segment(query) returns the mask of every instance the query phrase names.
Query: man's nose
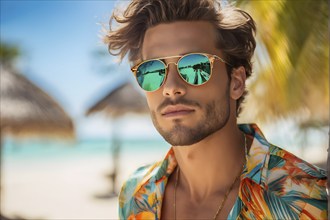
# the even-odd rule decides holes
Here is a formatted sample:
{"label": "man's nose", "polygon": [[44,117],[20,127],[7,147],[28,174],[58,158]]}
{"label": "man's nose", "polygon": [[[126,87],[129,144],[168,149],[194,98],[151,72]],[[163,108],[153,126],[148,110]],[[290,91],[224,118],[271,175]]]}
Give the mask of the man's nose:
{"label": "man's nose", "polygon": [[173,62],[169,63],[168,62],[168,67],[167,71],[168,71],[166,79],[163,86],[163,95],[167,97],[178,96],[183,96],[186,92],[186,84],[181,77],[178,72],[176,64]]}

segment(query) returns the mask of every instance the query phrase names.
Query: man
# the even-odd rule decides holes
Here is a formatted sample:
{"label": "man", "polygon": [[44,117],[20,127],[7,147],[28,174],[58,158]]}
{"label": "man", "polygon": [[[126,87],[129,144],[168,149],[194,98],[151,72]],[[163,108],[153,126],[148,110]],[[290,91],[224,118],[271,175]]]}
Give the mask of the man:
{"label": "man", "polygon": [[324,171],[267,142],[259,128],[254,124],[237,125],[237,117],[240,111],[240,106],[245,94],[245,81],[251,75],[252,69],[251,59],[256,45],[254,35],[256,29],[254,21],[249,14],[237,8],[229,7],[221,9],[219,4],[212,0],[133,0],[121,16],[114,14],[113,18],[120,24],[116,29],[111,28],[106,37],[110,53],[124,57],[127,53],[132,64],[132,70],[140,86],[145,92],[154,125],[167,142],[172,145],[164,160],[152,165],[139,168],[123,186],[119,199],[119,214],[121,219],[302,219],[323,219],[327,218],[326,179]]}

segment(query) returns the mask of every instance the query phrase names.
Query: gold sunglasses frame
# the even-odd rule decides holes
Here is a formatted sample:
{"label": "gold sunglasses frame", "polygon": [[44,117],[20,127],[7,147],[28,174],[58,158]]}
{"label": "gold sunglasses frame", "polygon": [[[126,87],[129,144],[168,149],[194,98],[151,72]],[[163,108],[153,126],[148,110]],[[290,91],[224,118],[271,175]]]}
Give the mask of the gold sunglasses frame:
{"label": "gold sunglasses frame", "polygon": [[[148,92],[152,92],[156,91],[162,87],[167,78],[168,72],[168,67],[170,64],[174,64],[176,65],[178,74],[183,81],[189,85],[194,86],[199,86],[203,85],[208,82],[211,77],[212,77],[213,69],[213,64],[216,59],[217,59],[224,63],[230,65],[228,66],[232,66],[231,64],[227,62],[222,58],[216,55],[214,55],[206,53],[190,53],[182,55],[170,56],[164,57],[151,59],[143,61],[133,66],[131,69],[137,81],[138,81],[136,76],[138,68],[143,64],[147,62],[155,60],[159,61],[164,64],[165,68],[165,76],[163,81],[159,87],[159,88],[156,89],[152,91],[148,91],[142,88],[140,84],[139,86],[145,91]],[[180,73],[180,71],[178,68],[178,64],[182,58],[183,58],[189,55],[194,55],[194,54],[207,56],[206,57],[209,59],[210,65],[210,76],[208,80],[201,84],[197,85],[191,84],[186,81],[182,76]],[[171,59],[172,58],[180,58],[175,62],[169,62],[166,64],[163,60],[167,59]]]}

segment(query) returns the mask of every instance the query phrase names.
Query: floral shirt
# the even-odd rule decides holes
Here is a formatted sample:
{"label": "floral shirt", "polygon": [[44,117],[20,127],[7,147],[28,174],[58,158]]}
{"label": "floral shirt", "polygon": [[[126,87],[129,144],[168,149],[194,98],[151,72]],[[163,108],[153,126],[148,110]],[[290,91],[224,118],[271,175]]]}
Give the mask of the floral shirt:
{"label": "floral shirt", "polygon": [[[246,156],[246,164],[242,173],[238,196],[234,205],[227,219],[327,219],[327,204],[326,183],[327,179],[325,171],[308,163],[288,152],[271,144],[267,141],[258,127],[254,124],[238,125],[247,136],[253,138],[252,146]],[[145,166],[138,169],[126,182],[123,186],[119,198],[119,217],[122,219],[160,219],[162,203],[166,185],[168,178],[174,170],[177,164],[174,153],[171,147],[164,160],[149,166]]]}

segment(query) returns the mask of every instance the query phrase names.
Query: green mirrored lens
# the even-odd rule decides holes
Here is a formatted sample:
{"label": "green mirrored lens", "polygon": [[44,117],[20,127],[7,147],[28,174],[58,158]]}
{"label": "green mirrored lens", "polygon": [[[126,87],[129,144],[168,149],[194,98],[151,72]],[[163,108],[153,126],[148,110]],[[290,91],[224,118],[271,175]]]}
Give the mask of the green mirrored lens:
{"label": "green mirrored lens", "polygon": [[185,56],[179,61],[178,66],[178,67],[180,74],[185,81],[190,84],[195,85],[200,85],[204,83],[209,80],[211,72],[210,62],[207,56],[202,54],[190,54],[186,56]]}
{"label": "green mirrored lens", "polygon": [[162,84],[164,80],[165,76],[165,66],[161,61],[157,60],[152,60],[144,63],[139,66],[136,73],[136,77],[138,82],[142,89],[146,90],[147,91],[154,91],[158,89]]}

